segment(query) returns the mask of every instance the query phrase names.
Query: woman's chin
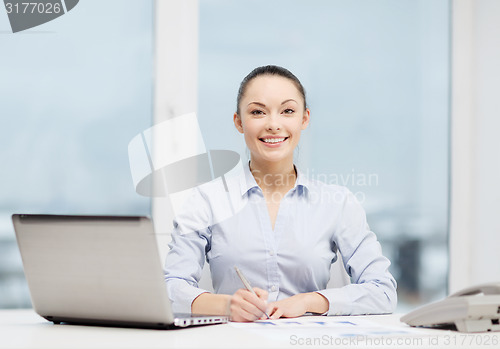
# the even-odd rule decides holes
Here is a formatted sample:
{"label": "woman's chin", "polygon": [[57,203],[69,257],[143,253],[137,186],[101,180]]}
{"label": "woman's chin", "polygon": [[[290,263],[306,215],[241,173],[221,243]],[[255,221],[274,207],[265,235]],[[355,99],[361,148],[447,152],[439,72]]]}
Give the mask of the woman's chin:
{"label": "woman's chin", "polygon": [[261,154],[256,156],[252,156],[252,159],[255,161],[270,163],[291,162],[289,161],[293,162],[293,154],[287,153],[285,154],[276,152],[273,154]]}

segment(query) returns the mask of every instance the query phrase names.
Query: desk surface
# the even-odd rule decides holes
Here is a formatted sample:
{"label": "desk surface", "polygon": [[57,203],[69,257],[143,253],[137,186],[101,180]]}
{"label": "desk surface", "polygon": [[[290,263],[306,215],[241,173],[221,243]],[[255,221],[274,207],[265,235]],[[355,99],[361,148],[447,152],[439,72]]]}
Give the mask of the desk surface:
{"label": "desk surface", "polygon": [[[173,330],[152,330],[66,325],[54,325],[35,314],[33,310],[0,310],[0,348],[167,348],[254,348],[319,347],[352,348],[356,347],[373,348],[469,348],[473,347],[500,348],[500,333],[468,334],[451,331],[412,328],[399,321],[400,314],[386,315],[343,317],[307,317],[307,321],[321,321],[328,327],[298,327],[278,328],[270,326],[263,328],[256,328],[256,324],[240,324],[236,323],[196,327]],[[365,328],[358,327],[359,334],[347,336],[327,322],[336,323],[358,322],[371,325]]]}

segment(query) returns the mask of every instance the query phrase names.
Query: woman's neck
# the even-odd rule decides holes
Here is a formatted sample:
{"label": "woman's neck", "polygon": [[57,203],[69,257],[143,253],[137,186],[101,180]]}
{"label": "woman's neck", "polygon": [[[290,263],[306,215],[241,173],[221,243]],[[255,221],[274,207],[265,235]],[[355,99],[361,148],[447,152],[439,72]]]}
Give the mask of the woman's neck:
{"label": "woman's neck", "polygon": [[250,170],[260,188],[265,192],[287,191],[295,185],[297,175],[292,161],[284,163],[260,163],[251,159],[250,164]]}

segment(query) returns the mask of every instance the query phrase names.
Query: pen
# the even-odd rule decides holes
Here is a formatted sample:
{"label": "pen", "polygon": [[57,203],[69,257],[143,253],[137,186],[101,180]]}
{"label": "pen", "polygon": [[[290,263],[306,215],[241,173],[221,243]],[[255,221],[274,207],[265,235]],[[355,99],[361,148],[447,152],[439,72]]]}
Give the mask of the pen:
{"label": "pen", "polygon": [[[241,280],[246,289],[251,292],[251,293],[257,297],[258,297],[257,295],[243,274],[239,269],[237,266],[234,267],[237,274]],[[269,314],[268,316],[267,312],[264,312],[268,319],[270,319]]]}

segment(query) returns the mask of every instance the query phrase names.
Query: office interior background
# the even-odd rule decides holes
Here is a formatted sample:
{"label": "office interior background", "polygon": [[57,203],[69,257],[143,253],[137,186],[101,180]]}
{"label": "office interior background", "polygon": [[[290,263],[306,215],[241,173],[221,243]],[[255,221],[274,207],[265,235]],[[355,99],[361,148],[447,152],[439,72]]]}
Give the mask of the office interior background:
{"label": "office interior background", "polygon": [[242,137],[234,128],[232,121],[239,83],[254,67],[273,63],[290,69],[305,85],[312,122],[302,137],[295,161],[304,173],[332,184],[345,185],[354,192],[366,210],[370,227],[378,236],[385,254],[392,262],[391,270],[398,282],[399,312],[444,297],[448,292],[477,283],[500,280],[500,262],[495,249],[500,239],[500,225],[494,218],[500,207],[500,192],[497,181],[500,175],[498,99],[500,72],[499,24],[500,6],[495,0],[349,0],[283,0],[263,1],[200,0],[176,1],[85,0],[64,16],[29,31],[11,34],[6,13],[0,10],[0,121],[2,133],[0,153],[0,308],[31,307],[30,300],[10,216],[17,213],[153,215],[162,257],[166,252],[172,214],[167,198],[153,200],[136,194],[129,170],[127,147],[133,137],[156,123],[195,110],[207,149],[231,149],[239,152],[244,160],[248,155]]}

